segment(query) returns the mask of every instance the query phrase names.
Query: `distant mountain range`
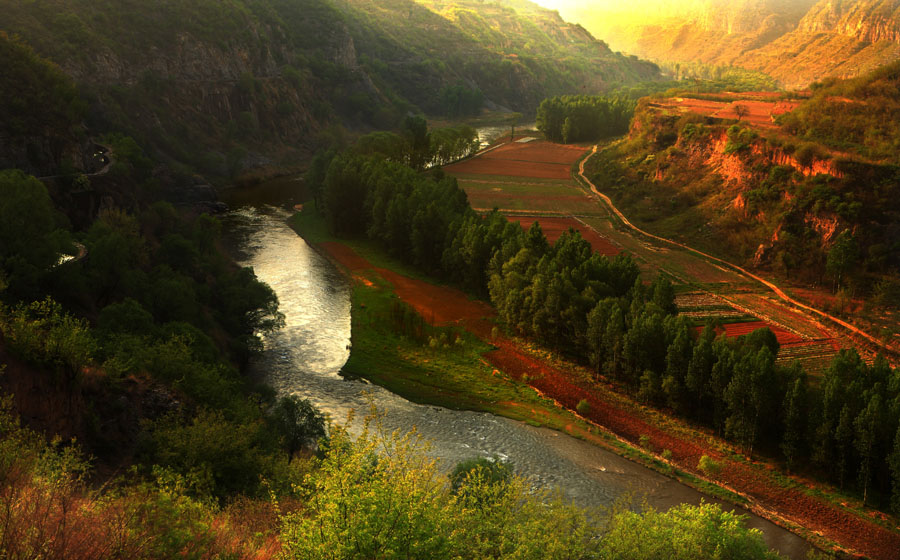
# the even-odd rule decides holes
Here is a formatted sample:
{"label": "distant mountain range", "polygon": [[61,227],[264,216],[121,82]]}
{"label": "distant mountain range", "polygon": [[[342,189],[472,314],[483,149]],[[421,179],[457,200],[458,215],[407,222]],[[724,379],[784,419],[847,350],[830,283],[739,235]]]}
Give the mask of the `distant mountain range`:
{"label": "distant mountain range", "polygon": [[702,62],[712,64],[738,66],[767,73],[789,88],[804,87],[827,76],[853,77],[900,58],[900,0],[702,0],[694,2],[680,2],[672,0],[633,0],[626,3],[608,0],[587,4],[573,1],[568,5],[563,3],[562,16],[582,23],[597,36],[607,41],[614,48],[654,60],[668,62]]}

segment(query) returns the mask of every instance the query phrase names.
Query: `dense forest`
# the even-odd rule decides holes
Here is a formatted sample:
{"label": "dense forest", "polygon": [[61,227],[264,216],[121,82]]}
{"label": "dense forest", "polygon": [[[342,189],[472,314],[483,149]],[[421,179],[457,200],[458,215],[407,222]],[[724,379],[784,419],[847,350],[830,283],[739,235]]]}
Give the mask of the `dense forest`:
{"label": "dense forest", "polygon": [[[655,65],[611,52],[606,45],[550,12],[524,2],[517,8],[465,0],[433,6],[410,0],[351,2],[343,0],[297,0],[173,1],[161,9],[145,2],[63,1],[22,2],[7,0],[0,2],[4,17],[0,29],[56,65],[76,83],[75,104],[50,103],[83,120],[92,136],[116,131],[132,137],[152,155],[180,171],[199,172],[221,184],[254,170],[294,166],[320,147],[330,145],[355,132],[398,128],[409,113],[457,118],[485,111],[531,113],[543,97],[581,90],[597,93],[618,84],[657,79],[660,71]],[[0,160],[40,175],[52,175],[69,166],[85,167],[78,154],[79,139],[65,133],[69,128],[39,128],[40,120],[50,118],[22,100],[72,94],[62,90],[34,88],[35,75],[18,72],[23,57],[33,56],[7,46],[5,37],[0,66],[23,80],[7,80],[3,88],[14,88],[0,103],[11,103],[0,114],[17,116],[0,122],[0,139],[11,134],[22,140],[8,145],[0,140]],[[29,151],[15,147],[34,143]]]}
{"label": "dense forest", "polygon": [[564,96],[545,99],[539,106],[536,117],[537,127],[550,141],[567,143],[590,141],[621,135],[627,132],[636,104],[634,100],[618,98],[609,98],[598,96]]}
{"label": "dense forest", "polygon": [[716,335],[715,324],[708,324],[698,338],[688,320],[677,316],[673,286],[661,275],[649,286],[642,285],[636,264],[626,255],[610,259],[594,253],[588,243],[572,230],[551,246],[536,223],[527,232],[495,211],[482,217],[472,210],[454,178],[443,177],[439,171],[421,175],[403,164],[348,152],[323,156],[333,158],[327,165],[322,159],[310,181],[322,189],[323,211],[333,232],[342,235],[364,235],[380,243],[384,250],[432,275],[489,298],[508,329],[594,367],[596,373],[619,381],[642,402],[665,408],[714,428],[716,433],[738,443],[751,456],[756,449],[783,458],[790,470],[806,464],[808,470],[842,486],[856,488],[869,504],[900,508],[900,374],[881,357],[868,366],[854,350],[843,350],[827,370],[821,383],[812,383],[800,368],[776,365],[779,344],[767,328],[736,339]]}

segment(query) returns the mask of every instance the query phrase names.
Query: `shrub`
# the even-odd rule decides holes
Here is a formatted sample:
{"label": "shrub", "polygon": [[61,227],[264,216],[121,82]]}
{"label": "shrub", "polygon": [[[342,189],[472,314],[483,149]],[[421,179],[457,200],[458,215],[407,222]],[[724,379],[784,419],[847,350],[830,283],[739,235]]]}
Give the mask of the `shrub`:
{"label": "shrub", "polygon": [[703,455],[698,462],[698,469],[706,475],[710,477],[715,477],[721,472],[722,466],[720,463],[715,461],[706,455]]}
{"label": "shrub", "polygon": [[578,403],[576,407],[577,412],[583,415],[588,414],[591,409],[590,403],[586,399],[581,399]]}

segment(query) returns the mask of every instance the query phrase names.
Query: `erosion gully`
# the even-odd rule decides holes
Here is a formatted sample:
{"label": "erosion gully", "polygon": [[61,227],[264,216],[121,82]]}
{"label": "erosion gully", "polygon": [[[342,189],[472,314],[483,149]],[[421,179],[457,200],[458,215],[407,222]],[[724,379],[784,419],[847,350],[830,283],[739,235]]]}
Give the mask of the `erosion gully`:
{"label": "erosion gully", "polygon": [[[680,503],[722,502],[609,451],[562,433],[489,414],[416,404],[363,380],[343,378],[340,372],[349,355],[350,328],[350,287],[348,279],[327,259],[296,234],[286,223],[300,185],[293,179],[281,179],[225,196],[233,210],[223,217],[228,244],[241,265],[253,267],[257,276],[276,291],[285,320],[285,327],[265,337],[265,351],[252,366],[252,373],[272,386],[280,395],[294,394],[312,401],[335,422],[344,423],[351,409],[356,412],[353,429],[358,430],[370,405],[376,406],[386,431],[416,429],[430,444],[429,452],[447,472],[460,461],[475,457],[497,457],[511,461],[517,473],[536,487],[557,489],[576,504],[589,507],[609,507],[621,499],[630,499],[634,510],[645,504],[662,511]],[[739,507],[738,512],[748,516],[747,525],[761,530],[768,545],[791,559],[805,559],[810,546],[803,538]]]}

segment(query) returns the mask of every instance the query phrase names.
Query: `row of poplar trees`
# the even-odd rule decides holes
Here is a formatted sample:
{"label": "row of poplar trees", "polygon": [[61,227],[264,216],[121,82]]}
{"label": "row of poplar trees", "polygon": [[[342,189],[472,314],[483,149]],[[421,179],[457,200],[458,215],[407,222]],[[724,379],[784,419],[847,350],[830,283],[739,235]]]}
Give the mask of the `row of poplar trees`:
{"label": "row of poplar trees", "polygon": [[660,275],[649,285],[642,284],[637,266],[629,256],[606,257],[596,254],[578,232],[570,230],[551,246],[536,223],[527,232],[495,211],[482,216],[473,211],[454,178],[444,177],[440,170],[423,174],[400,162],[350,151],[319,161],[320,172],[309,180],[321,182],[324,214],[332,231],[342,235],[364,235],[380,243],[386,251],[432,275],[489,299],[509,328],[556,351],[589,364],[600,374],[616,379],[641,400],[710,426],[719,434],[736,442],[750,455],[759,450],[783,457],[789,470],[802,469],[859,491],[866,502],[891,507],[900,514],[900,373],[881,358],[868,366],[853,349],[842,351],[820,379],[811,382],[800,366],[777,363],[779,343],[767,328],[733,340],[718,335],[713,323],[701,330],[677,314],[674,288]]}

